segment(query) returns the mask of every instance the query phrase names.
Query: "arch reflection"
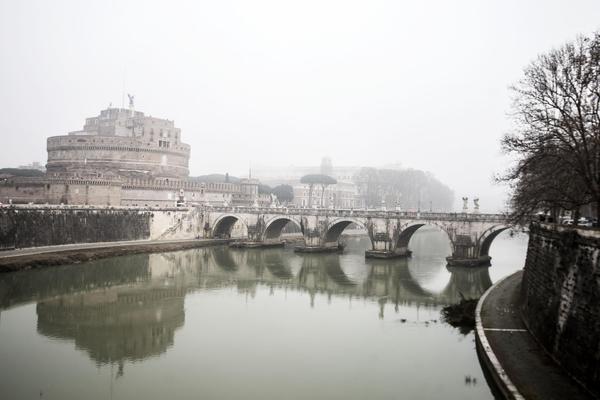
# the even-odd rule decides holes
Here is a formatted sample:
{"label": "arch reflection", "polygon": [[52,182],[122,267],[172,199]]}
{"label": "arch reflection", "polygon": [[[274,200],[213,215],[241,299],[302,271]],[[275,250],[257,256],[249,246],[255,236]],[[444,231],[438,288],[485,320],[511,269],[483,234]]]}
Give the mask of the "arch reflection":
{"label": "arch reflection", "polygon": [[253,296],[260,288],[292,290],[309,294],[311,305],[315,306],[315,296],[319,293],[328,297],[363,298],[378,302],[382,318],[383,308],[388,302],[397,308],[402,305],[440,306],[458,301],[461,297],[478,297],[492,284],[487,267],[476,268],[444,267],[442,275],[447,281],[440,292],[427,291],[408,269],[411,261],[406,259],[364,261],[362,255],[314,254],[295,255],[289,250],[280,248],[264,249],[232,250],[226,247],[213,247],[167,253],[135,256],[99,260],[81,265],[54,268],[0,276],[0,304],[5,308],[37,300],[37,332],[44,336],[72,341],[96,363],[125,363],[163,354],[176,343],[175,333],[185,324],[184,300],[188,293],[204,289],[236,288],[239,293]]}

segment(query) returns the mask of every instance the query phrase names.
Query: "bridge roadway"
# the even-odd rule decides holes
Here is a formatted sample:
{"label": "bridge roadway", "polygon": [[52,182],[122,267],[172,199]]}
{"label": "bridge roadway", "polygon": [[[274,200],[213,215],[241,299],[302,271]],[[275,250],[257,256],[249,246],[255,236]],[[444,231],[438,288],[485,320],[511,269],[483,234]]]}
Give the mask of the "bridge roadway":
{"label": "bridge roadway", "polygon": [[304,243],[296,248],[296,252],[332,252],[341,250],[340,236],[349,225],[354,224],[366,230],[371,241],[371,248],[364,253],[367,258],[389,258],[410,256],[409,243],[411,237],[421,227],[427,225],[435,226],[447,234],[451,242],[452,254],[447,257],[448,264],[454,266],[468,266],[489,265],[491,258],[488,253],[491,243],[498,234],[510,227],[508,218],[505,214],[417,212],[377,210],[361,210],[263,207],[217,207],[204,206],[196,208],[202,223],[205,238],[229,238],[235,224],[242,224],[243,240],[237,245],[247,247],[275,246],[282,245],[281,232],[288,223],[294,224],[302,231]]}

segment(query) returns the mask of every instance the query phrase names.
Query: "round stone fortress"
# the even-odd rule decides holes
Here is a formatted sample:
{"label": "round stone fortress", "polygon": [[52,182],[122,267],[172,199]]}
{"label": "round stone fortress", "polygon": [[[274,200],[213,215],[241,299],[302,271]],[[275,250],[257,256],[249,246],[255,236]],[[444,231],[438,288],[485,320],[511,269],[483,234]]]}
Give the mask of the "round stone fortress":
{"label": "round stone fortress", "polygon": [[271,195],[258,193],[259,182],[254,179],[242,179],[238,182],[205,182],[189,176],[190,145],[181,142],[181,132],[171,120],[154,118],[133,109],[133,96],[130,96],[129,109],[110,107],[101,111],[99,116],[87,118],[83,129],[65,135],[49,137],[47,141],[48,160],[46,165],[47,171],[44,177],[20,177],[16,176],[0,179],[0,203],[73,204],[146,207],[174,207],[186,204],[235,205],[271,204]]}
{"label": "round stone fortress", "polygon": [[191,146],[180,141],[180,129],[176,128],[173,121],[145,116],[142,112],[134,111],[131,103],[130,109],[112,108],[102,110],[99,116],[87,118],[83,130],[71,132],[67,135],[48,137],[47,142],[48,159],[46,172],[51,176],[89,176],[91,172],[102,177],[116,177],[148,179],[159,178],[183,178],[188,176],[189,172],[188,166]]}

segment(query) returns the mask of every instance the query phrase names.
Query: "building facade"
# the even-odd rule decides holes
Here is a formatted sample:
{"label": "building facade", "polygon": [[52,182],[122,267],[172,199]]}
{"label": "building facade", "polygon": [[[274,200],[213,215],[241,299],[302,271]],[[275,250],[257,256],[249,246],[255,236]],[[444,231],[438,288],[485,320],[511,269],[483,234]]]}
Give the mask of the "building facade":
{"label": "building facade", "polygon": [[258,194],[259,181],[255,179],[242,179],[237,182],[202,182],[189,177],[190,146],[181,140],[181,130],[175,126],[174,121],[147,116],[134,109],[132,96],[129,109],[119,108],[109,108],[102,110],[98,116],[87,118],[82,130],[70,132],[66,135],[48,137],[47,142],[48,158],[45,177],[5,177],[0,180],[0,203],[83,204],[93,205],[166,207],[192,203],[211,205],[267,205],[270,201],[270,196]]}
{"label": "building facade", "polygon": [[364,207],[364,203],[359,195],[357,186],[351,182],[338,181],[338,183],[324,188],[318,185],[314,185],[311,195],[309,185],[299,183],[292,186],[294,193],[294,198],[293,203],[298,207],[311,207],[326,208],[349,209],[358,209]]}

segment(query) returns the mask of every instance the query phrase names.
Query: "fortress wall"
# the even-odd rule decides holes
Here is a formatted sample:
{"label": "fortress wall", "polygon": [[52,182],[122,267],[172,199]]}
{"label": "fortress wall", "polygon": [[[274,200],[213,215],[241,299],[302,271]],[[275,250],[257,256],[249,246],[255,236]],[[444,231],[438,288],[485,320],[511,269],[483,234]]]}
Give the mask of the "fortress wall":
{"label": "fortress wall", "polygon": [[600,232],[581,229],[570,229],[566,227],[532,224],[522,286],[524,319],[532,333],[553,357],[568,371],[596,393],[600,392]]}
{"label": "fortress wall", "polygon": [[26,204],[30,203],[39,204],[79,204],[83,205],[90,204],[98,205],[117,206],[121,204],[121,186],[119,182],[113,181],[74,179],[35,179],[19,178],[10,181],[0,182],[0,203]]}
{"label": "fortress wall", "polygon": [[48,138],[47,146],[48,152],[48,173],[63,173],[73,170],[108,171],[127,173],[148,173],[154,176],[183,177],[189,174],[188,165],[190,149],[187,144],[172,145],[168,148],[162,148],[150,142],[146,143],[139,139],[129,137],[73,136],[58,136]]}
{"label": "fortress wall", "polygon": [[20,203],[40,203],[42,204],[47,202],[48,194],[48,190],[47,185],[41,181],[39,182],[34,182],[23,184],[8,182],[0,182],[0,203],[8,204],[9,202]]}
{"label": "fortress wall", "polygon": [[[203,204],[207,203],[220,205],[226,204],[250,204],[254,198],[234,191],[240,189],[240,184],[221,183],[204,183],[187,180],[145,180],[131,179],[123,182],[114,180],[73,178],[14,178],[0,183],[0,203],[26,204],[30,203],[39,204],[49,204],[113,206],[148,207],[176,207],[181,189],[186,202]],[[270,197],[261,195],[258,200],[261,204],[270,202]]]}

